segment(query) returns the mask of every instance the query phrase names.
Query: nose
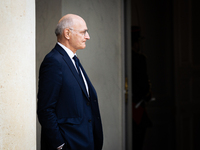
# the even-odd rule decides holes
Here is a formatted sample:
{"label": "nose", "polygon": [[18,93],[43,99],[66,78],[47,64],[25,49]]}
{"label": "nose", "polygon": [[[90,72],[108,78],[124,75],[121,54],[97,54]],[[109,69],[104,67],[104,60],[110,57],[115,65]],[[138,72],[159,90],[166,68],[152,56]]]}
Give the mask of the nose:
{"label": "nose", "polygon": [[88,41],[90,38],[89,33],[87,31],[85,37]]}

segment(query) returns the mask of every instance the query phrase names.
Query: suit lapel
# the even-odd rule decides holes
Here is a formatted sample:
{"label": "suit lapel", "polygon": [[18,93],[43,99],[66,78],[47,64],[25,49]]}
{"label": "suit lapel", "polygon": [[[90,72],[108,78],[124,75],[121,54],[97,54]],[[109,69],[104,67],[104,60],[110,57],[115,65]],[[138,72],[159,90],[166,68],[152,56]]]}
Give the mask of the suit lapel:
{"label": "suit lapel", "polygon": [[78,74],[76,69],[75,68],[75,67],[67,53],[64,51],[64,49],[57,44],[56,44],[55,48],[63,55],[63,58],[66,63],[70,69],[76,79],[80,86],[83,91],[83,92],[86,96],[89,100],[89,98],[84,84],[80,78]]}

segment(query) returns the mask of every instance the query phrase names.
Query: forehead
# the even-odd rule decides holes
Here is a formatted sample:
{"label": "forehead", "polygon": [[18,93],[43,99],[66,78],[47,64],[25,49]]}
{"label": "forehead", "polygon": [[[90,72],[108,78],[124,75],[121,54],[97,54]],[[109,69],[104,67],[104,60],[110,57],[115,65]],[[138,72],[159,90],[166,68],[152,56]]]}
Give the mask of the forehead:
{"label": "forehead", "polygon": [[87,26],[85,21],[81,18],[77,19],[75,19],[74,22],[73,28],[76,29],[80,30],[87,29]]}

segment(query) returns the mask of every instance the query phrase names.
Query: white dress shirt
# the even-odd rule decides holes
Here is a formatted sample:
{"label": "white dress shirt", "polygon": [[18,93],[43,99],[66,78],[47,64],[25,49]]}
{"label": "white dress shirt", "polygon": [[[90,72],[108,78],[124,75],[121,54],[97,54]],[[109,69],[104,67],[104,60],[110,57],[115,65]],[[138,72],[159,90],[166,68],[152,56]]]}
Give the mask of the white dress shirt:
{"label": "white dress shirt", "polygon": [[[63,45],[61,43],[57,42],[66,52],[69,56],[75,67],[77,71],[78,72],[75,62],[73,58],[76,54],[75,52],[75,54],[69,49]],[[83,78],[85,85],[88,95],[89,95],[89,91],[87,82],[81,69],[80,67],[81,74]]]}

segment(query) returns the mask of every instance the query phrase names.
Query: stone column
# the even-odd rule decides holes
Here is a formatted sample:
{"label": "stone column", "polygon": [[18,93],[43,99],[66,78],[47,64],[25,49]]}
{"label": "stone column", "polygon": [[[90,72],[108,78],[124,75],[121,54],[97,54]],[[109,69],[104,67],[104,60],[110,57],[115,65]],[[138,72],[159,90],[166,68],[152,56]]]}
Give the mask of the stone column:
{"label": "stone column", "polygon": [[29,150],[36,150],[36,97],[35,74],[35,0],[2,0],[0,3],[0,18],[1,22],[0,29],[1,36],[0,37],[0,150],[20,150],[24,149]]}

